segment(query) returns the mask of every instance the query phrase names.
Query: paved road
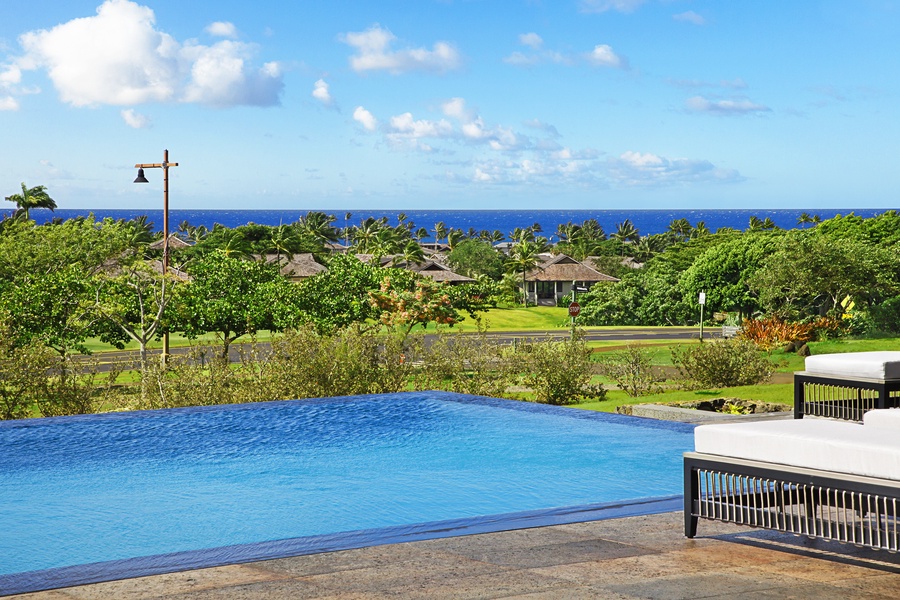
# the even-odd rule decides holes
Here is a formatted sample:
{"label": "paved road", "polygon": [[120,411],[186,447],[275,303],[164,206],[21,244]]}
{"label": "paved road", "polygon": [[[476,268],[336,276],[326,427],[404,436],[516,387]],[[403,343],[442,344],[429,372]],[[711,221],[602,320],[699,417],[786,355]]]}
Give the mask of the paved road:
{"label": "paved road", "polygon": [[[607,330],[583,329],[587,341],[615,341],[626,342],[630,341],[679,340],[698,339],[700,335],[700,327],[646,327],[638,328]],[[553,338],[554,339],[564,339],[570,335],[569,330],[558,329],[540,330],[488,332],[488,336],[503,342],[512,343],[516,340]],[[130,364],[136,368],[139,360],[138,350],[98,352],[91,357],[84,359],[89,361],[97,359],[100,372],[109,370],[111,363]],[[232,362],[240,361],[241,346],[249,348],[250,344],[235,343],[231,347],[230,358]],[[721,328],[705,328],[704,338],[708,339],[721,337]],[[190,348],[171,348],[171,354],[176,356],[190,353]],[[261,341],[258,345],[262,352],[267,351],[269,344]],[[217,346],[211,346],[210,354],[217,352]],[[426,343],[429,338],[434,338],[434,334],[426,336]],[[157,355],[160,350],[153,350],[152,354]]]}

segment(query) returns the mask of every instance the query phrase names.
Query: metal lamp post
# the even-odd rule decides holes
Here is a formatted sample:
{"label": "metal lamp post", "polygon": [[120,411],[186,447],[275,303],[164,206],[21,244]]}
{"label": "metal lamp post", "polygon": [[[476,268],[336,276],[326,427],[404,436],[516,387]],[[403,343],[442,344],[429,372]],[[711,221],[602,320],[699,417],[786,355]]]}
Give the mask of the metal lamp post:
{"label": "metal lamp post", "polygon": [[[164,175],[164,193],[163,216],[163,275],[167,275],[169,266],[169,196],[168,175],[169,167],[177,167],[178,163],[169,162],[169,156],[168,151],[166,148],[162,163],[139,163],[134,166],[138,169],[138,173],[134,183],[149,183],[144,174],[144,169],[153,168],[162,168]],[[167,331],[163,336],[163,352],[162,359],[164,365],[169,354],[169,336]]]}

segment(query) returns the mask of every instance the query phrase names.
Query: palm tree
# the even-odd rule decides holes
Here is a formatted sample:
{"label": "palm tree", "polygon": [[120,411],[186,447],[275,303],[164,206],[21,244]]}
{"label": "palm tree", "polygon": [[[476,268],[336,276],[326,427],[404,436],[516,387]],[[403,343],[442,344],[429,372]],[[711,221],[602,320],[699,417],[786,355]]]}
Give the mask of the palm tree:
{"label": "palm tree", "polygon": [[452,228],[448,231],[447,238],[447,243],[451,250],[455,249],[459,242],[465,238],[465,233],[460,229]]}
{"label": "palm tree", "polygon": [[522,272],[523,294],[523,305],[527,306],[527,272],[535,268],[540,262],[539,256],[540,248],[534,241],[522,240],[511,247],[509,256],[508,265],[511,271],[517,273]]}
{"label": "palm tree", "polygon": [[594,242],[604,241],[607,235],[596,219],[586,219],[581,225],[580,235],[587,241]]}
{"label": "palm tree", "polygon": [[677,241],[683,241],[689,238],[692,228],[689,222],[685,217],[671,221],[667,229],[667,231],[673,235]]}
{"label": "palm tree", "polygon": [[420,264],[424,262],[425,258],[423,250],[419,243],[412,240],[408,240],[394,260],[395,264],[400,261],[405,262],[407,266],[414,264]]}
{"label": "palm tree", "polygon": [[448,230],[446,225],[442,220],[434,225],[435,242],[439,244],[441,240],[447,236]]}
{"label": "palm tree", "polygon": [[623,244],[629,242],[636,242],[640,237],[638,230],[634,226],[630,219],[625,219],[623,222],[616,225],[616,232],[610,235],[611,238],[616,240]]}
{"label": "palm tree", "polygon": [[271,234],[266,243],[265,252],[275,251],[278,263],[279,265],[282,254],[289,260],[293,259],[294,253],[298,246],[299,239],[295,229],[288,225],[281,224],[277,227],[272,228]]}
{"label": "palm tree", "polygon": [[690,238],[694,239],[705,236],[711,234],[711,232],[706,225],[704,221],[698,221],[692,230],[690,234]]}
{"label": "palm tree", "polygon": [[803,212],[800,216],[797,221],[798,225],[809,224],[815,225],[821,222],[821,217],[818,215],[811,215],[807,212]]}
{"label": "palm tree", "polygon": [[338,231],[333,227],[332,223],[336,220],[335,216],[326,214],[319,211],[309,211],[306,216],[300,219],[299,226],[300,231],[308,234],[321,243],[329,242],[336,242],[339,238]]}
{"label": "palm tree", "polygon": [[28,220],[30,210],[34,208],[46,208],[52,211],[57,208],[57,204],[49,195],[46,190],[46,186],[36,186],[28,189],[23,181],[21,184],[22,193],[18,194],[14,194],[5,198],[6,201],[14,202],[17,206],[17,212],[21,210],[26,220]]}

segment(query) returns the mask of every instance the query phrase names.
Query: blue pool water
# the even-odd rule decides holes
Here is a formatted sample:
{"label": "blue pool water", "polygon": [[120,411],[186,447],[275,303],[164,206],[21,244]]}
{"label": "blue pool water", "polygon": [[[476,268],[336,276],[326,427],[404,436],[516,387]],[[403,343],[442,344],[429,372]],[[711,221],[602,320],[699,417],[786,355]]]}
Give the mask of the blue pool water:
{"label": "blue pool water", "polygon": [[438,392],[427,392],[138,412],[6,422],[0,426],[0,589],[3,575],[111,561],[294,539],[428,523],[681,494],[681,454],[692,449],[692,427],[613,415]]}

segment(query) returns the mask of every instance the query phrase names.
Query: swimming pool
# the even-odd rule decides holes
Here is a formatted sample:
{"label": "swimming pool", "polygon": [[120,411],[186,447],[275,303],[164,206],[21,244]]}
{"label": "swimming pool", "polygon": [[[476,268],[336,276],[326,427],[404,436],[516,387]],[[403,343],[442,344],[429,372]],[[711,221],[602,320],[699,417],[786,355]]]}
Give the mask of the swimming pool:
{"label": "swimming pool", "polygon": [[682,452],[692,449],[692,426],[533,404],[440,392],[425,392],[108,414],[0,423],[0,592],[46,589],[78,583],[394,541],[418,535],[435,536],[598,518],[593,514],[629,501],[649,511],[680,508]]}

